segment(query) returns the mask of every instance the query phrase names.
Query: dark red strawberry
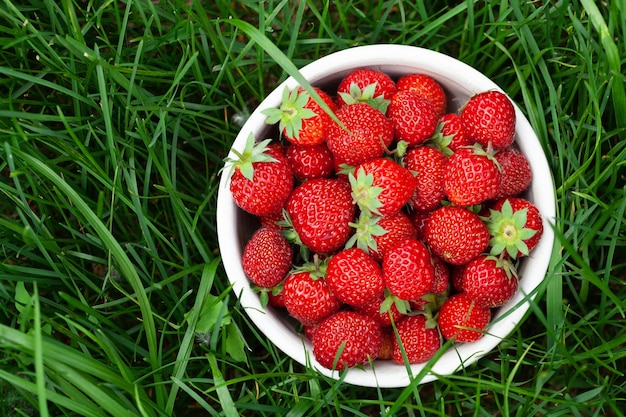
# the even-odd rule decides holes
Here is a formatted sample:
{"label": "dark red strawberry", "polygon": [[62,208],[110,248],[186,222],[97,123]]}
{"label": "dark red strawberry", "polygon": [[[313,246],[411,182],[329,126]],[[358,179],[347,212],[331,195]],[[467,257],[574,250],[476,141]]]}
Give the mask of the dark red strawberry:
{"label": "dark red strawberry", "polygon": [[437,317],[440,330],[442,335],[445,339],[452,340],[456,342],[472,342],[481,338],[491,320],[491,309],[480,307],[465,293],[458,293],[448,298],[442,306]]}
{"label": "dark red strawberry", "polygon": [[374,318],[352,311],[339,311],[322,321],[315,330],[313,338],[313,353],[317,361],[323,366],[329,369],[341,370],[364,364],[371,360],[376,359],[380,351],[382,343],[382,333],[381,328]]}
{"label": "dark red strawberry", "polygon": [[410,91],[426,98],[432,103],[438,116],[445,113],[447,106],[447,100],[445,91],[441,85],[431,76],[424,74],[407,74],[399,78],[396,83],[396,87],[398,91]]}
{"label": "dark red strawberry", "polygon": [[427,99],[415,93],[408,91],[398,91],[391,99],[387,114],[393,125],[395,138],[396,141],[403,141],[407,143],[409,147],[421,144],[433,136],[437,127],[438,115],[432,103]]}
{"label": "dark red strawberry", "polygon": [[408,239],[399,242],[387,251],[383,259],[382,266],[385,283],[391,293],[402,300],[415,300],[432,291],[435,278],[435,271],[431,259],[430,253],[424,244],[420,241],[412,239]]}
{"label": "dark red strawberry", "polygon": [[485,147],[491,146],[495,149],[503,149],[510,146],[513,142],[515,137],[516,117],[514,106],[508,97],[504,93],[495,90],[480,93],[475,95],[470,98],[461,111],[461,115],[466,131],[471,138]]}
{"label": "dark red strawberry", "polygon": [[396,91],[396,85],[392,78],[384,72],[372,69],[358,69],[353,71],[344,77],[337,88],[337,102],[339,107],[349,104],[362,103],[366,103],[379,110],[383,113],[385,113],[390,99]]}
{"label": "dark red strawberry", "polygon": [[469,262],[466,267],[463,278],[463,288],[467,295],[479,305],[486,308],[493,308],[502,306],[513,297],[518,287],[518,281],[514,266],[506,259],[499,259],[493,256],[481,255]]}
{"label": "dark red strawberry", "polygon": [[477,148],[462,148],[450,156],[445,164],[444,189],[449,201],[460,206],[467,206],[480,204],[494,197],[498,190],[501,178],[501,174],[498,166],[493,157],[481,149]]}
{"label": "dark red strawberry", "polygon": [[325,281],[323,272],[317,274],[315,270],[299,270],[288,275],[284,283],[282,294],[284,303],[287,310],[291,315],[304,325],[312,325],[318,323],[331,314],[339,310],[341,306],[341,302],[332,294]]}
{"label": "dark red strawberry", "polygon": [[515,259],[522,256],[527,256],[532,249],[537,245],[543,233],[543,226],[541,214],[536,206],[528,200],[521,198],[510,197],[496,201],[491,210],[487,222],[490,233],[492,237],[490,242],[491,248],[491,254],[497,256],[502,253]]}
{"label": "dark red strawberry", "polygon": [[527,189],[532,179],[532,174],[529,162],[524,154],[516,148],[506,148],[496,153],[494,156],[501,168],[501,179],[498,190],[494,198],[501,198],[515,196],[521,193]]}
{"label": "dark red strawberry", "polygon": [[446,197],[444,189],[444,178],[445,166],[447,159],[443,153],[433,147],[427,146],[419,146],[408,150],[403,159],[404,167],[414,173],[416,180],[416,185],[415,192],[411,199],[411,205],[414,209],[422,211],[431,211],[438,207]]}
{"label": "dark red strawberry", "polygon": [[422,314],[407,317],[397,324],[397,329],[399,340],[394,338],[393,360],[397,363],[402,364],[406,362],[413,364],[422,363],[426,362],[432,358],[441,347],[441,339],[435,323],[430,323],[428,319]]}
{"label": "dark red strawberry", "polygon": [[382,297],[385,287],[382,270],[377,262],[368,254],[361,249],[357,248],[349,248],[338,253],[329,260],[327,268],[326,280],[327,284],[335,296],[343,302],[352,306],[361,306],[376,298]]}
{"label": "dark red strawberry", "polygon": [[332,154],[325,143],[309,146],[295,145],[291,145],[286,148],[285,153],[291,169],[296,178],[300,181],[319,178],[329,178],[334,172],[334,162]]}
{"label": "dark red strawberry", "polygon": [[270,288],[280,283],[285,277],[291,266],[293,253],[290,245],[278,230],[270,228],[260,228],[253,235],[244,248],[244,252],[242,258],[242,264],[244,271],[251,281],[257,286],[263,288]]}

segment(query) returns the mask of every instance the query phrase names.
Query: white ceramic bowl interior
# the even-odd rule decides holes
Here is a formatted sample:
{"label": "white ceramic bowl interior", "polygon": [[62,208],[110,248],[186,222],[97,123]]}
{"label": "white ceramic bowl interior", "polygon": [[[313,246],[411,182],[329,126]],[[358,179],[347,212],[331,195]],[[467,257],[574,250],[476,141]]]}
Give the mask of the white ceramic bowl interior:
{"label": "white ceramic bowl interior", "polygon": [[[536,204],[544,219],[544,234],[539,244],[523,262],[519,269],[520,285],[516,296],[497,311],[487,333],[478,342],[454,345],[439,358],[420,382],[424,383],[436,379],[438,375],[449,375],[473,363],[496,347],[518,324],[528,309],[538,286],[545,277],[551,255],[554,237],[550,224],[555,216],[554,185],[547,161],[536,134],[519,108],[515,106],[517,115],[516,144],[529,160],[534,177],[525,197]],[[422,73],[432,76],[443,85],[449,98],[448,111],[458,110],[471,95],[484,91],[496,89],[502,91],[495,83],[475,69],[449,56],[430,50],[409,46],[383,44],[357,47],[337,52],[321,58],[302,68],[300,72],[311,84],[323,88],[336,86],[346,74],[357,68],[378,69],[394,77],[410,73]],[[219,245],[226,272],[241,305],[259,330],[283,352],[301,364],[313,367],[323,374],[338,379],[340,374],[322,367],[313,356],[311,342],[294,331],[293,323],[285,314],[270,307],[264,309],[260,304],[258,295],[250,289],[249,281],[242,269],[241,260],[245,244],[258,225],[254,219],[235,205],[229,191],[229,178],[225,175],[221,178],[217,207],[217,221]],[[345,371],[344,381],[356,385],[374,387],[405,387],[412,381],[405,366],[389,361],[376,361],[374,367],[354,368]],[[266,117],[260,113],[262,109],[280,106],[284,86],[297,87],[297,82],[290,77],[269,94],[247,121],[234,141],[232,148],[241,151],[250,132],[254,133],[257,140],[265,139],[271,128],[265,122]],[[421,373],[425,364],[410,366],[412,376]]]}

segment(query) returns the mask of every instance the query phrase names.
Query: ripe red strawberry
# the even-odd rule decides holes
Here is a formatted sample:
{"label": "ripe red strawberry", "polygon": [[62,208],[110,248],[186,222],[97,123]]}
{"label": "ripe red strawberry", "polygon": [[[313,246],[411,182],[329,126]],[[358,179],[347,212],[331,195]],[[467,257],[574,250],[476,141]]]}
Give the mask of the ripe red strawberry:
{"label": "ripe red strawberry", "polygon": [[362,103],[366,103],[379,110],[385,114],[388,103],[392,96],[396,91],[396,87],[395,83],[391,77],[385,73],[374,69],[358,69],[353,71],[344,77],[337,88],[337,103],[339,107],[349,104]]}
{"label": "ripe red strawberry", "polygon": [[428,140],[435,132],[437,125],[438,115],[432,103],[426,98],[410,91],[399,91],[391,97],[387,114],[393,125],[395,140],[405,142],[410,146],[416,146]]}
{"label": "ripe red strawberry", "polygon": [[514,259],[523,256],[527,256],[532,249],[537,245],[543,233],[543,225],[541,215],[537,207],[528,200],[521,198],[510,197],[496,201],[490,211],[489,218],[487,222],[490,233],[492,237],[490,241],[492,255],[499,255],[504,252],[508,256]]}
{"label": "ripe red strawberry", "polygon": [[363,364],[375,359],[378,355],[382,344],[382,333],[381,328],[376,322],[374,318],[352,311],[340,311],[325,319],[317,326],[313,338],[313,353],[317,361],[323,366],[329,369],[341,370]]}
{"label": "ripe red strawberry", "polygon": [[281,224],[284,220],[283,211],[279,211],[277,212],[271,213],[267,215],[257,216],[257,218],[262,227],[275,228],[273,229],[281,230],[284,228]]}
{"label": "ripe red strawberry", "polygon": [[438,207],[446,197],[444,189],[444,170],[447,159],[443,153],[433,147],[427,146],[419,146],[408,150],[403,159],[404,167],[414,173],[416,178],[416,185],[415,192],[411,199],[411,204],[414,209],[422,211],[431,211]]}
{"label": "ripe red strawberry", "polygon": [[510,147],[497,152],[494,156],[501,168],[501,181],[497,192],[494,198],[500,198],[518,195],[527,189],[530,184],[532,177],[531,167],[526,157],[522,152],[515,148]]}
{"label": "ripe red strawberry", "polygon": [[449,287],[450,283],[450,269],[447,263],[440,258],[436,256],[431,256],[432,262],[434,267],[435,277],[432,290],[431,292],[434,294],[441,294],[446,293]]}
{"label": "ripe red strawberry", "polygon": [[414,192],[417,181],[410,171],[390,159],[382,158],[376,158],[362,163],[355,169],[354,174],[349,174],[349,179],[352,189],[353,200],[363,212],[386,216],[398,213],[410,199]]}
{"label": "ripe red strawberry", "polygon": [[503,149],[510,146],[514,141],[516,118],[515,110],[513,105],[509,98],[503,93],[495,90],[480,93],[475,95],[470,98],[461,111],[461,115],[466,131],[471,138],[485,147],[488,147],[489,142],[494,149]]}
{"label": "ripe red strawberry", "polygon": [[348,248],[338,253],[331,258],[328,263],[326,277],[327,284],[333,293],[338,299],[347,304],[353,306],[361,306],[372,300],[383,296],[385,287],[382,270],[377,262],[369,255],[361,249],[357,248]]}
{"label": "ripe red strawberry", "polygon": [[261,216],[279,212],[282,210],[293,187],[293,176],[286,159],[280,148],[269,146],[270,140],[265,140],[257,144],[255,143],[254,136],[250,133],[243,153],[232,151],[236,154],[235,158],[225,158],[226,166],[230,165],[231,172],[230,189],[234,202],[242,209],[254,215]]}
{"label": "ripe red strawberry", "polygon": [[445,113],[447,105],[447,100],[445,92],[442,86],[433,78],[425,74],[408,74],[399,78],[396,83],[396,87],[398,91],[410,91],[426,98],[432,103],[438,116]]}
{"label": "ripe red strawberry", "polygon": [[501,174],[498,166],[494,159],[483,150],[476,148],[461,148],[447,159],[445,166],[444,187],[445,193],[450,201],[454,204],[462,206],[476,205],[493,198],[498,190],[501,179]]}
{"label": "ripe red strawberry", "polygon": [[[381,327],[390,326],[392,322],[397,323],[406,316],[398,310],[396,303],[390,302],[392,303],[386,303],[386,298],[383,296],[369,300],[366,304],[356,307],[356,310],[361,313],[373,317]],[[387,304],[390,306],[387,308]]]}
{"label": "ripe red strawberry", "polygon": [[491,320],[491,310],[477,305],[466,293],[458,293],[448,298],[441,307],[437,319],[442,336],[446,339],[458,342],[474,342],[482,337],[487,326]]}
{"label": "ripe red strawberry", "polygon": [[447,113],[439,117],[436,131],[432,138],[432,140],[445,156],[449,156],[460,148],[473,145],[474,141],[468,135],[465,130],[461,116],[455,113]]}
{"label": "ripe red strawberry", "polygon": [[346,105],[337,110],[336,116],[343,124],[345,128],[335,123],[331,124],[328,131],[327,144],[334,156],[336,165],[345,164],[354,166],[371,159],[381,157],[394,139],[393,127],[390,120],[380,111],[365,103],[355,103],[357,104]]}
{"label": "ripe red strawberry", "polygon": [[406,361],[411,364],[424,363],[431,359],[441,347],[441,338],[435,324],[430,322],[423,314],[420,314],[407,317],[397,324],[397,329],[399,340],[394,338],[393,360],[397,363],[401,364],[405,363],[403,352],[406,356]]}
{"label": "ripe red strawberry", "polygon": [[415,300],[432,291],[435,278],[435,271],[431,259],[430,253],[424,244],[420,241],[412,239],[408,239],[399,242],[387,251],[383,259],[382,266],[385,283],[391,293],[402,300]]}
{"label": "ripe red strawberry", "polygon": [[319,178],[329,178],[334,172],[334,163],[332,154],[325,143],[309,146],[295,145],[291,145],[286,148],[285,153],[291,169],[296,178],[301,181]]}
{"label": "ripe red strawberry", "polygon": [[349,223],[353,221],[356,209],[352,201],[350,186],[347,181],[335,179],[313,179],[305,182],[294,188],[286,206],[286,210],[288,215],[301,243],[314,252],[323,254],[335,252],[344,246],[350,235],[352,230]]}
{"label": "ripe red strawberry", "polygon": [[378,225],[387,233],[377,236],[373,236],[372,239],[376,245],[376,249],[369,251],[376,260],[381,261],[388,250],[398,242],[405,239],[417,239],[417,233],[412,223],[406,214],[401,211],[394,214],[380,218]]}
{"label": "ripe red strawberry", "polygon": [[331,314],[339,310],[341,306],[341,302],[332,294],[325,281],[323,273],[318,273],[314,270],[299,270],[288,275],[284,283],[282,294],[283,294],[283,301],[288,312],[301,323],[304,325],[312,325],[320,322]]}
{"label": "ripe red strawberry", "polygon": [[466,266],[463,278],[463,288],[466,294],[481,307],[490,308],[500,307],[512,298],[518,287],[518,281],[514,266],[506,259],[501,260],[493,256],[481,255],[469,262]]}
{"label": "ripe red strawberry", "polygon": [[[274,124],[279,123],[279,130],[288,141],[295,144],[304,145],[316,145],[324,142],[326,138],[327,129],[331,122],[331,118],[315,99],[304,89],[301,86],[290,91],[286,86],[283,92],[282,102],[279,108],[272,108],[263,110],[262,113],[267,116],[266,124]],[[314,87],[314,89],[326,105],[334,112],[336,109],[336,104],[329,95],[319,88]]]}
{"label": "ripe red strawberry", "polygon": [[409,218],[411,221],[417,233],[416,239],[420,240],[424,240],[426,226],[428,219],[433,211],[425,211],[413,210],[408,213]]}
{"label": "ripe red strawberry", "polygon": [[448,263],[455,265],[465,264],[483,252],[488,246],[490,237],[488,228],[478,215],[464,207],[456,206],[443,206],[431,213],[426,226],[425,240],[434,255],[438,256]]}
{"label": "ripe red strawberry", "polygon": [[270,288],[280,283],[285,277],[291,266],[293,253],[290,245],[278,230],[270,228],[259,228],[253,235],[244,248],[242,259],[242,265],[245,273],[254,284],[262,288]]}

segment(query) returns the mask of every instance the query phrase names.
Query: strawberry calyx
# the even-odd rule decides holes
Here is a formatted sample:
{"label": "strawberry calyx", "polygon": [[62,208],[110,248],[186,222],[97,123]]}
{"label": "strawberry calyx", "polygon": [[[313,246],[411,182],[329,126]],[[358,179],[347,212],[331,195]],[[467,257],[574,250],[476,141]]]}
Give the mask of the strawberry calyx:
{"label": "strawberry calyx", "polygon": [[254,175],[254,170],[253,163],[260,162],[277,162],[277,160],[267,152],[268,146],[272,141],[272,139],[266,139],[257,143],[253,134],[254,133],[250,133],[246,141],[243,151],[240,152],[233,148],[232,151],[236,157],[234,158],[228,157],[224,158],[225,165],[222,170],[229,168],[229,176],[231,176],[235,169],[239,169],[243,176],[252,182]]}
{"label": "strawberry calyx", "polygon": [[454,134],[446,135],[443,134],[444,123],[439,122],[434,133],[428,142],[430,144],[440,151],[446,156],[450,156],[454,153],[450,146],[452,142],[455,135]]}
{"label": "strawberry calyx", "polygon": [[348,177],[352,190],[352,196],[354,204],[358,205],[362,213],[369,215],[373,214],[380,215],[379,209],[383,206],[378,197],[383,191],[383,187],[374,186],[374,176],[372,173],[368,173],[363,169],[358,169],[355,177],[354,172],[349,173]]}
{"label": "strawberry calyx", "polygon": [[378,224],[381,218],[380,216],[373,216],[369,213],[365,212],[361,212],[357,222],[350,222],[349,225],[355,229],[355,232],[346,243],[346,249],[355,246],[367,252],[372,251],[377,251],[378,249],[376,240],[372,238],[375,236],[381,236],[388,232],[383,227]]}
{"label": "strawberry calyx", "polygon": [[260,303],[263,308],[267,307],[269,303],[269,295],[270,293],[275,296],[279,295],[283,289],[283,283],[281,282],[273,287],[267,288],[262,287],[252,284],[251,285],[251,289],[255,292],[259,294],[259,299]]}
{"label": "strawberry calyx", "polygon": [[527,215],[528,209],[522,209],[514,212],[508,198],[503,204],[500,210],[490,209],[490,215],[486,222],[491,236],[490,243],[491,249],[490,254],[497,256],[504,253],[514,259],[517,257],[518,252],[526,256],[530,253],[525,241],[535,235],[537,231],[533,229],[525,227],[527,223]]}
{"label": "strawberry calyx", "polygon": [[279,108],[272,108],[264,109],[261,113],[267,116],[265,123],[272,125],[278,123],[280,132],[284,132],[285,135],[290,138],[299,138],[299,133],[303,125],[303,120],[317,116],[317,113],[310,109],[305,107],[310,98],[310,94],[304,89],[295,88],[291,90],[285,86],[282,96],[282,102]]}
{"label": "strawberry calyx", "polygon": [[343,92],[338,92],[345,104],[366,103],[380,111],[381,113],[385,114],[390,102],[390,100],[384,98],[384,95],[374,96],[378,83],[376,82],[372,83],[361,89],[357,83],[354,82],[350,84],[349,93]]}
{"label": "strawberry calyx", "polygon": [[404,300],[394,295],[387,289],[385,289],[385,296],[383,301],[380,307],[380,314],[386,313],[390,311],[392,306],[395,305],[396,309],[403,315],[407,315],[411,310],[410,302],[408,300]]}
{"label": "strawberry calyx", "polygon": [[305,263],[299,266],[293,268],[290,273],[295,273],[304,272],[308,273],[311,279],[314,280],[323,279],[326,275],[327,268],[328,262],[331,258],[328,258],[321,260],[318,254],[313,254],[313,260]]}
{"label": "strawberry calyx", "polygon": [[280,227],[281,234],[285,237],[288,242],[293,244],[297,246],[300,250],[300,255],[303,260],[308,261],[309,257],[309,251],[308,246],[304,245],[299,235],[294,226],[291,218],[287,210],[283,208],[282,212],[283,220],[277,221],[276,225]]}

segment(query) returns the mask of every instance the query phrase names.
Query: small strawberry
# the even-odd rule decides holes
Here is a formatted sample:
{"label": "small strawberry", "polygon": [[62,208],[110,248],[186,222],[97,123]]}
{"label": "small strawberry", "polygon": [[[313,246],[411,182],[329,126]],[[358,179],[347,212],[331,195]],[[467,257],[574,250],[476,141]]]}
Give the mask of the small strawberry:
{"label": "small strawberry", "polygon": [[499,151],[494,156],[501,168],[501,179],[498,190],[494,198],[500,198],[518,195],[527,189],[532,179],[532,174],[530,164],[526,157],[522,152],[515,148],[510,147]]}
{"label": "small strawberry", "polygon": [[350,224],[354,219],[356,209],[352,201],[350,186],[347,181],[335,179],[314,179],[305,182],[295,187],[286,205],[287,214],[296,233],[301,243],[314,252],[323,254],[335,252],[344,246],[352,231]]}
{"label": "small strawberry", "polygon": [[444,187],[445,193],[449,200],[454,204],[461,206],[467,206],[480,204],[487,200],[492,199],[498,190],[501,179],[501,174],[497,163],[492,156],[478,147],[471,148],[462,148],[449,157],[445,165]]}
{"label": "small strawberry", "polygon": [[529,252],[537,245],[543,233],[543,225],[541,215],[537,207],[529,201],[522,198],[509,197],[496,201],[490,211],[490,215],[487,222],[490,233],[492,237],[490,241],[492,255],[499,255],[504,252],[504,254],[514,259],[523,256],[528,256]]}
{"label": "small strawberry", "polygon": [[438,115],[433,105],[428,99],[410,91],[399,91],[392,96],[387,113],[387,114],[393,125],[394,131],[394,136],[396,141],[403,141],[407,143],[409,147],[416,146],[424,142],[433,136],[437,127]]}
{"label": "small strawberry", "polygon": [[392,95],[396,92],[396,87],[395,83],[391,77],[385,73],[377,70],[369,69],[358,69],[353,71],[344,77],[337,88],[337,103],[339,107],[346,105],[358,103],[366,103],[379,110],[384,114]]}
{"label": "small strawberry", "polygon": [[356,307],[356,311],[374,318],[380,326],[384,327],[392,325],[392,321],[396,324],[406,316],[398,310],[396,303],[386,303],[386,297],[382,296],[380,297],[374,298],[363,305]]}
{"label": "small strawberry", "polygon": [[408,239],[399,242],[387,251],[383,259],[382,266],[385,283],[391,293],[402,300],[415,300],[432,291],[435,278],[435,272],[430,253],[424,244],[420,241],[412,239]]}
{"label": "small strawberry", "polygon": [[445,91],[441,85],[431,76],[424,74],[413,73],[402,76],[396,81],[396,87],[398,91],[410,91],[426,98],[432,103],[438,116],[442,115],[445,113],[447,105],[447,100]]}
{"label": "small strawberry", "polygon": [[419,146],[408,150],[403,159],[403,163],[404,167],[414,173],[416,180],[416,185],[415,192],[411,199],[411,206],[415,209],[421,211],[431,211],[438,207],[446,197],[444,189],[444,175],[447,158],[441,151],[429,146]]}
{"label": "small strawberry", "polygon": [[[308,92],[301,87],[296,88],[290,91],[288,87],[284,88],[281,106],[278,108],[271,108],[263,110],[262,113],[267,116],[266,124],[274,124],[279,123],[279,130],[288,141],[295,144],[304,145],[316,145],[324,142],[326,138],[327,129],[331,122],[330,116]],[[336,109],[336,105],[330,96],[321,89],[314,87],[315,90],[326,105],[334,112]]]}
{"label": "small strawberry", "polygon": [[510,146],[514,141],[516,118],[515,110],[513,105],[509,98],[503,93],[495,90],[480,93],[472,96],[461,110],[461,115],[466,131],[471,138],[485,147],[489,147],[490,142],[493,149],[503,149]]}
{"label": "small strawberry", "polygon": [[293,186],[294,179],[286,159],[280,148],[272,147],[269,139],[263,141],[256,144],[254,137],[251,133],[246,143],[244,151],[240,153],[235,150],[231,151],[236,154],[235,158],[225,158],[226,166],[230,166],[231,176],[229,187],[234,201],[240,208],[252,214],[259,216],[280,212],[288,198]]}
{"label": "small strawberry", "polygon": [[283,230],[283,226],[281,224],[284,220],[283,211],[280,211],[272,213],[266,215],[258,216],[257,217],[261,226],[261,227],[265,227],[272,228],[279,230]]}
{"label": "small strawberry", "polygon": [[462,147],[472,146],[474,142],[466,132],[461,116],[455,113],[447,113],[439,117],[436,131],[431,139],[431,141],[435,143],[437,148],[441,150],[444,155],[449,156]]}
{"label": "small strawberry", "polygon": [[428,320],[424,314],[418,314],[407,317],[397,324],[398,338],[394,340],[393,360],[397,363],[401,364],[405,363],[405,358],[408,363],[414,364],[426,362],[432,358],[441,347],[441,338],[435,324]]}
{"label": "small strawberry", "polygon": [[291,266],[293,256],[293,252],[290,245],[278,230],[270,228],[259,228],[253,235],[244,248],[242,259],[242,265],[245,273],[256,286],[263,288],[270,288],[280,283],[285,277]]}
{"label": "small strawberry", "polygon": [[382,330],[374,318],[352,311],[340,311],[328,317],[317,326],[313,338],[313,353],[317,361],[323,366],[329,369],[341,370],[363,364],[376,359],[380,351],[382,343]]}
{"label": "small strawberry", "polygon": [[433,211],[426,211],[412,210],[408,212],[408,216],[415,229],[417,233],[416,239],[420,240],[424,240],[425,234],[426,225],[430,216]]}
{"label": "small strawberry", "polygon": [[490,237],[488,228],[478,215],[466,208],[458,206],[443,206],[432,212],[428,220],[425,232],[425,240],[434,254],[448,263],[455,265],[465,264],[483,252],[488,246]]}
{"label": "small strawberry", "polygon": [[436,256],[431,255],[431,259],[433,264],[435,275],[432,291],[430,291],[434,294],[443,294],[447,292],[449,288],[450,284],[450,278],[451,274],[450,270],[449,265],[440,258]]}
{"label": "small strawberry", "polygon": [[378,357],[376,358],[379,360],[391,360],[393,357],[393,350],[395,337],[394,332],[392,327],[388,326],[386,327],[382,327],[382,342]]}
{"label": "small strawberry", "polygon": [[336,117],[343,123],[344,127],[334,123],[329,126],[327,140],[327,144],[334,156],[336,165],[344,164],[355,166],[370,159],[382,157],[394,138],[393,127],[390,120],[380,111],[365,103],[355,103],[357,104],[346,105],[337,110]]}
{"label": "small strawberry", "polygon": [[375,298],[383,297],[385,287],[382,270],[377,262],[363,250],[358,248],[348,248],[336,254],[329,260],[327,268],[326,279],[327,284],[333,293],[338,299],[347,304],[353,306],[360,306],[365,304]]}
{"label": "small strawberry", "polygon": [[349,176],[352,192],[353,200],[363,212],[385,216],[397,213],[411,198],[415,190],[416,180],[410,171],[390,159],[382,158],[376,158],[360,164]]}
{"label": "small strawberry", "polygon": [[491,320],[491,309],[478,306],[466,293],[458,293],[448,298],[441,307],[437,317],[440,330],[442,335],[445,339],[452,340],[456,342],[472,342],[481,338]]}
{"label": "small strawberry", "polygon": [[325,143],[309,146],[297,145],[291,145],[286,147],[285,153],[291,169],[296,178],[300,181],[319,178],[329,178],[334,172],[334,162],[332,154]]}
{"label": "small strawberry", "polygon": [[475,258],[467,264],[464,272],[463,281],[463,288],[466,294],[481,307],[490,308],[500,307],[512,298],[518,287],[518,278],[514,267],[508,259],[499,259],[493,256],[482,255]]}

